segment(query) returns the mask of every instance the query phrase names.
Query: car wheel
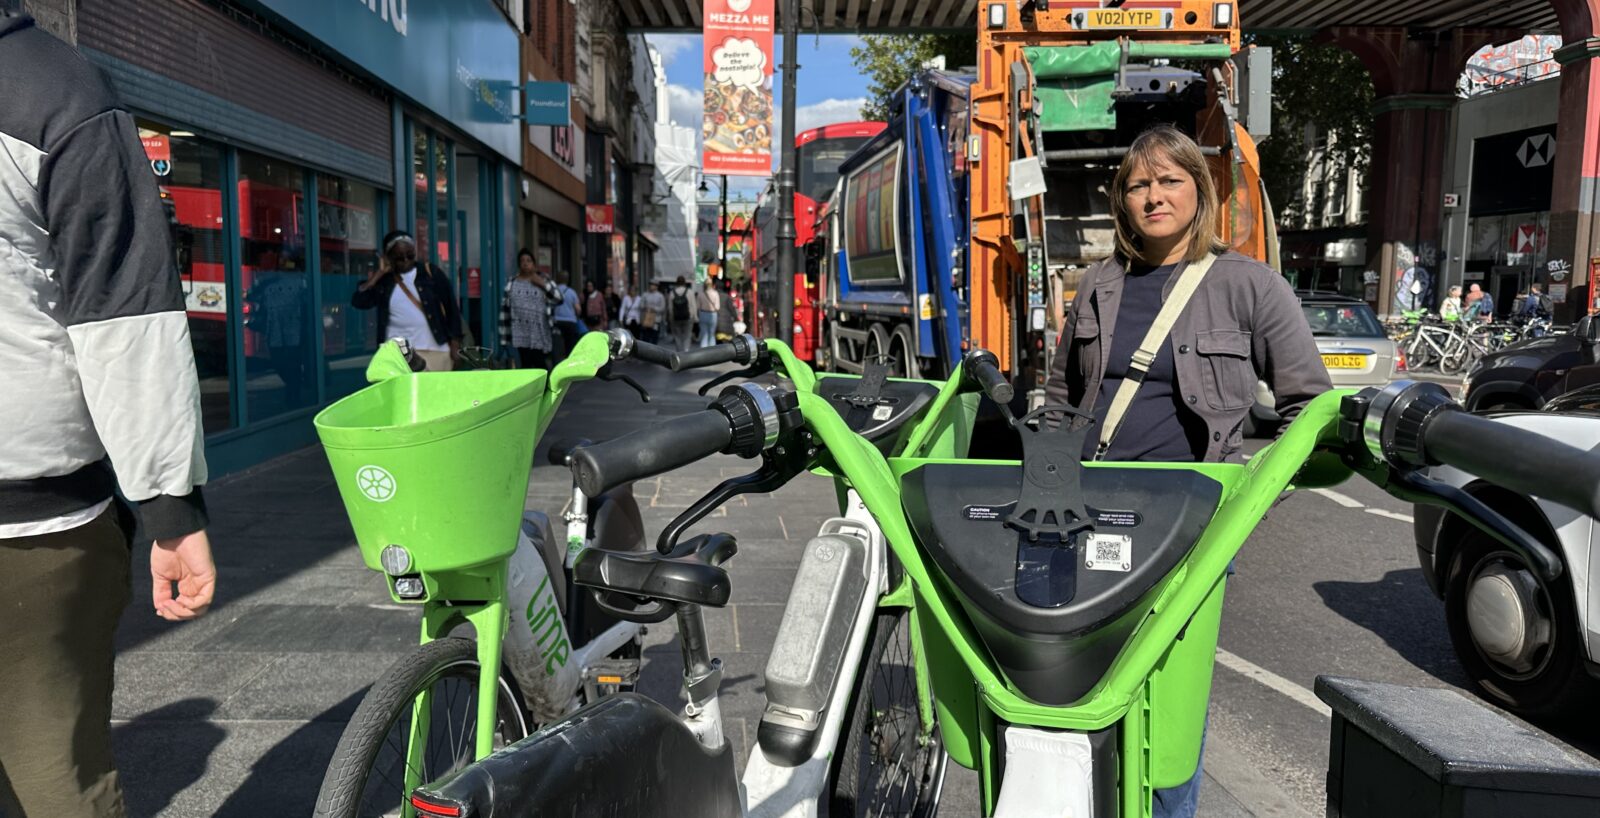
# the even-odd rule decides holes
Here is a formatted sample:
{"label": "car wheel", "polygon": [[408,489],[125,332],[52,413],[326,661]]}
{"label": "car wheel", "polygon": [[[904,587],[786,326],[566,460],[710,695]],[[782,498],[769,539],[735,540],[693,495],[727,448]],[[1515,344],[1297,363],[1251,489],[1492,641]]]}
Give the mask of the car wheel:
{"label": "car wheel", "polygon": [[1455,551],[1445,583],[1445,616],[1455,653],[1482,696],[1524,717],[1548,717],[1581,712],[1594,699],[1596,684],[1583,667],[1583,652],[1571,590],[1565,577],[1547,584],[1527,566],[1521,557],[1479,531],[1471,530],[1464,536]]}

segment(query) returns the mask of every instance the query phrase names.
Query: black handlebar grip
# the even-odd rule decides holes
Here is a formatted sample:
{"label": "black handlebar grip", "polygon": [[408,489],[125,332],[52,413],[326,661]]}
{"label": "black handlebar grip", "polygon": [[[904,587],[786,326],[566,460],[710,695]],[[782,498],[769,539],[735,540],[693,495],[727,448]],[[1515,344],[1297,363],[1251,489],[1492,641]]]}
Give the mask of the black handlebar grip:
{"label": "black handlebar grip", "polygon": [[1459,410],[1434,412],[1422,429],[1423,452],[1428,460],[1452,466],[1519,493],[1537,496],[1563,505],[1593,517],[1600,518],[1600,453],[1582,450],[1538,433]]}
{"label": "black handlebar grip", "polygon": [[720,452],[731,443],[732,425],[724,413],[715,409],[707,409],[636,431],[608,441],[574,449],[570,457],[570,465],[575,481],[587,496],[596,497],[620,485],[664,473]]}
{"label": "black handlebar grip", "polygon": [[740,353],[735,344],[728,342],[707,347],[694,349],[686,352],[679,352],[672,355],[671,367],[673,372],[725,363],[736,360]]}
{"label": "black handlebar grip", "polygon": [[631,356],[645,362],[666,367],[672,367],[674,353],[670,350],[655,344],[635,340]]}
{"label": "black handlebar grip", "polygon": [[982,350],[977,350],[967,355],[963,363],[973,380],[990,400],[1001,405],[1008,405],[1014,397],[1014,387],[1005,378],[998,368],[996,358],[992,353]]}

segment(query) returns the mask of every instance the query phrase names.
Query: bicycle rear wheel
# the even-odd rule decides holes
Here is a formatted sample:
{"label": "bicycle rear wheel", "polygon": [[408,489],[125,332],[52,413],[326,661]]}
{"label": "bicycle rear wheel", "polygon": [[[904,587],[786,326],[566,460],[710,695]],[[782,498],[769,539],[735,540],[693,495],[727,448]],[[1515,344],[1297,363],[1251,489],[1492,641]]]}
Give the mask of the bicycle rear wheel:
{"label": "bicycle rear wheel", "polygon": [[875,618],[872,637],[858,673],[851,699],[849,722],[843,727],[843,748],[836,754],[831,778],[829,815],[833,818],[848,816],[906,816],[918,818],[934,815],[939,800],[947,758],[935,729],[923,740],[924,727],[918,707],[910,618],[906,609],[882,609]]}
{"label": "bicycle rear wheel", "polygon": [[[400,815],[410,795],[405,786],[408,745],[415,701],[425,691],[432,692],[429,725],[421,755],[419,781],[426,784],[474,761],[479,676],[482,671],[473,640],[447,637],[422,646],[393,665],[365,696],[340,738],[317,797],[315,818],[365,818]],[[505,673],[498,673],[496,748],[528,736],[529,722],[513,680]]]}

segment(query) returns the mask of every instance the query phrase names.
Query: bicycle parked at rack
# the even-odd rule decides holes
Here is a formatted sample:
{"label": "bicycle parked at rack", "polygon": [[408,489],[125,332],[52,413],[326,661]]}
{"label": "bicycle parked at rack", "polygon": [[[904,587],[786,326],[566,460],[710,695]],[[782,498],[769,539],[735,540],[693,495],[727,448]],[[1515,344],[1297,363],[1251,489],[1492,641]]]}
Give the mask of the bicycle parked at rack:
{"label": "bicycle parked at rack", "polygon": [[[421,645],[382,674],[364,697],[341,736],[316,800],[315,816],[333,818],[412,814],[410,790],[529,734],[535,728],[637,683],[644,625],[609,614],[599,600],[571,585],[570,559],[583,549],[626,554],[648,548],[630,482],[587,494],[575,486],[564,519],[566,537],[557,539],[545,514],[523,509],[535,445],[572,386],[592,378],[623,380],[644,394],[636,382],[610,373],[611,362],[632,356],[667,362],[670,353],[619,334],[592,333],[555,370],[491,370],[425,373],[404,342],[383,344],[366,370],[371,386],[332,405],[315,418],[366,565],[383,573],[393,601],[421,608]],[[564,466],[570,445],[551,446],[551,462]],[[477,639],[449,635],[461,625],[471,625]]]}
{"label": "bicycle parked at rack", "polygon": [[[1080,463],[1084,434],[1069,407],[1044,407],[1012,422],[1025,451],[1021,462],[966,459],[980,391],[1002,407],[1012,392],[986,353],[972,353],[946,382],[888,381],[870,373],[848,391],[837,377],[819,379],[780,342],[769,341],[742,375],[776,369],[778,383],[730,385],[708,409],[573,452],[572,469],[584,491],[597,491],[725,452],[762,460],[754,473],[722,482],[660,532],[655,553],[582,552],[574,567],[577,583],[630,606],[619,614],[650,622],[676,617],[684,662],[682,715],[633,693],[609,697],[515,746],[415,791],[419,815],[456,818],[502,814],[644,816],[931,815],[938,802],[946,758],[980,771],[985,815],[1149,816],[1152,790],[1187,782],[1198,763],[1228,563],[1285,489],[1335,486],[1354,473],[1405,500],[1443,506],[1478,527],[1547,582],[1565,569],[1549,548],[1486,505],[1420,474],[1423,465],[1443,463],[1599,515],[1600,461],[1557,441],[1467,414],[1437,385],[1401,381],[1382,390],[1334,391],[1314,399],[1276,441],[1245,464]],[[731,584],[724,565],[738,550],[732,533],[683,538],[687,529],[740,492],[772,492],[806,470],[838,480],[842,512],[807,543],[766,670],[767,705],[743,779],[736,778],[717,699],[723,668],[707,649],[701,610],[727,604]],[[699,360],[730,360],[742,353],[713,347]]]}

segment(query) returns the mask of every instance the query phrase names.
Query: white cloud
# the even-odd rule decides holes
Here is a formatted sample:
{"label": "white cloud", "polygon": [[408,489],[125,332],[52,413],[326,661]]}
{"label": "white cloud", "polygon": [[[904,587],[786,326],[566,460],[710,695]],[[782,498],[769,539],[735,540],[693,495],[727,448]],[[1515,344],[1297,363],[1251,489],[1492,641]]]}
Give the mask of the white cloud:
{"label": "white cloud", "polygon": [[810,129],[835,123],[859,121],[861,108],[867,103],[864,97],[849,99],[830,99],[809,105],[797,107],[795,112],[796,132],[798,134]]}
{"label": "white cloud", "polygon": [[702,90],[675,84],[667,85],[669,108],[668,117],[670,121],[678,125],[694,128],[698,133],[703,117],[704,96]]}
{"label": "white cloud", "polygon": [[684,53],[700,53],[702,36],[698,34],[648,34],[645,39],[660,52],[663,66],[670,66],[674,59]]}

